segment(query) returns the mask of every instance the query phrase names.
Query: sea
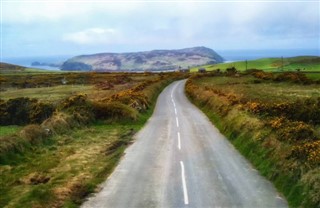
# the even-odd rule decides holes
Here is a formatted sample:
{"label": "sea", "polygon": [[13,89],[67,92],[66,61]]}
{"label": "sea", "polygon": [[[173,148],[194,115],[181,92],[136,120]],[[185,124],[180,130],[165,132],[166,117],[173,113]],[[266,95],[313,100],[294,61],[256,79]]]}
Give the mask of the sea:
{"label": "sea", "polygon": [[[316,49],[293,49],[279,50],[281,49],[275,50],[216,50],[216,52],[224,58],[225,62],[230,62],[248,60],[252,60],[262,58],[275,58],[301,56],[320,56],[320,48]],[[43,69],[50,70],[60,70],[60,67],[42,66],[31,66],[32,62],[36,62],[52,64],[61,64],[68,59],[74,57],[71,55],[59,55],[57,56],[43,56],[31,57],[33,56],[27,57],[2,57],[2,62],[14,64],[23,66],[27,67]]]}
{"label": "sea", "polygon": [[34,62],[37,62],[51,64],[61,64],[70,58],[74,57],[73,56],[63,55],[59,55],[55,56],[36,56],[16,57],[2,57],[2,62],[19,65],[24,67],[49,70],[60,70],[60,68],[59,67],[45,66],[32,66],[33,61]]}

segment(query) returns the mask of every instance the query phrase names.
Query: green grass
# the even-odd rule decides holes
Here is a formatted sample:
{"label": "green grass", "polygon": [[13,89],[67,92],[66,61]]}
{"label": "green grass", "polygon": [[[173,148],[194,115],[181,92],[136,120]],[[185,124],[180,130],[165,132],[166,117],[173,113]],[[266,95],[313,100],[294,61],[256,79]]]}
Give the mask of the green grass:
{"label": "green grass", "polygon": [[10,135],[16,133],[23,128],[20,126],[10,125],[12,126],[0,126],[0,137]]}
{"label": "green grass", "polygon": [[82,85],[58,85],[60,86],[48,87],[34,88],[16,89],[10,88],[12,89],[8,89],[0,94],[0,98],[3,99],[10,99],[19,97],[23,97],[36,98],[41,100],[54,101],[62,99],[78,92],[90,94],[93,90],[94,86]]}
{"label": "green grass", "polygon": [[[148,111],[140,115],[137,121],[133,122],[128,120],[105,122],[101,121],[91,126],[80,129],[75,129],[65,134],[52,137],[43,144],[32,147],[32,151],[27,151],[9,158],[0,165],[1,180],[0,183],[0,207],[29,207],[36,206],[45,207],[57,205],[61,206],[65,203],[77,206],[88,193],[94,191],[94,187],[106,179],[118,162],[127,144],[129,144],[132,138],[132,132],[137,132],[152,114],[153,106]],[[30,180],[35,175],[51,178],[48,182],[35,185],[30,184]],[[74,192],[70,199],[61,199],[68,191]],[[81,189],[80,192],[74,190],[76,187]],[[116,148],[109,148],[115,145]]]}
{"label": "green grass", "polygon": [[316,73],[308,73],[304,74],[310,79],[315,80],[320,80],[320,72]]}
{"label": "green grass", "polygon": [[201,80],[197,80],[196,83],[201,86],[213,87],[225,93],[235,94],[248,100],[259,100],[263,102],[268,102],[272,103],[275,102],[290,101],[294,101],[298,98],[315,98],[320,97],[320,88],[315,85],[306,85],[304,86],[292,83],[286,82],[280,82],[276,83],[271,81],[264,81],[258,84],[254,84],[254,80],[258,80],[256,78],[249,76],[239,78],[233,77],[220,77],[202,78]]}
{"label": "green grass", "polygon": [[[112,171],[118,162],[127,144],[129,144],[132,138],[132,132],[137,132],[152,114],[155,101],[153,105],[144,113],[139,116],[136,122],[129,121],[129,120],[98,122],[92,126],[80,129],[76,129],[65,134],[52,137],[42,145],[33,147],[33,151],[28,151],[20,155],[16,155],[5,161],[5,163],[0,165],[1,180],[0,183],[0,207],[26,207],[39,206],[43,207],[66,203],[69,206],[77,206],[89,192],[93,192],[95,187],[104,180]],[[31,176],[36,174],[51,178],[46,184],[33,185],[29,183]],[[67,200],[58,198],[63,196],[65,192],[72,191],[76,187],[82,187],[81,193],[75,192],[73,196]],[[120,141],[124,141],[118,148],[109,148],[115,144]]]}
{"label": "green grass", "polygon": [[[311,57],[300,57],[284,58],[283,61],[283,71],[296,71],[297,68],[301,69],[301,71],[320,71],[320,57],[315,57],[309,56]],[[261,69],[267,71],[281,71],[282,69],[282,62],[281,58],[261,58],[263,59],[251,60],[247,61],[247,68],[250,69]],[[235,61],[237,62],[223,63],[211,65],[207,65],[200,67],[195,67],[190,70],[194,72],[198,70],[198,68],[205,68],[209,71],[219,69],[223,71],[227,68],[234,67],[238,70],[243,72],[246,68],[246,62],[244,61]]]}

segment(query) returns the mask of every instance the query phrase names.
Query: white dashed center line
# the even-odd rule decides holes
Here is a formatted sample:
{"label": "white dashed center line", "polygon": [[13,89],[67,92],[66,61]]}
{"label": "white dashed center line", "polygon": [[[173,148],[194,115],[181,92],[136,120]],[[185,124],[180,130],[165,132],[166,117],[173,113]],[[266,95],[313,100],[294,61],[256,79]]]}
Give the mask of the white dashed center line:
{"label": "white dashed center line", "polygon": [[[181,170],[182,186],[184,199],[184,203],[185,205],[189,204],[189,202],[187,188],[185,174],[184,164],[182,160],[181,162],[180,160]],[[171,100],[173,104],[174,108],[175,115],[176,119],[176,125],[179,129],[179,120],[177,114],[177,110],[175,102],[173,98],[173,90],[171,93]],[[181,138],[179,130],[177,133],[178,141],[178,149],[181,150]]]}
{"label": "white dashed center line", "polygon": [[181,143],[180,132],[177,133],[178,137],[178,149],[181,150]]}
{"label": "white dashed center line", "polygon": [[186,183],[185,174],[184,165],[182,161],[180,161],[181,168],[182,184],[184,198],[184,202],[185,204],[189,204],[188,195]]}
{"label": "white dashed center line", "polygon": [[178,128],[179,126],[179,121],[177,116],[176,118],[176,124]]}

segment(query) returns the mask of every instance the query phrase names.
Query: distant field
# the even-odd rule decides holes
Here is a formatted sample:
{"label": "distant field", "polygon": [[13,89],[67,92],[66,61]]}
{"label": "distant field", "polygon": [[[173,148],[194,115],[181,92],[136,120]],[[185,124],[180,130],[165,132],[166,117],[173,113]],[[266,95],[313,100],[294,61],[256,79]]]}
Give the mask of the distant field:
{"label": "distant field", "polygon": [[306,75],[309,79],[316,80],[320,80],[320,71],[317,73],[306,73]]}
{"label": "distant field", "polygon": [[253,84],[256,78],[248,76],[246,77],[242,77],[241,79],[236,77],[229,77],[207,78],[203,78],[197,84],[201,86],[212,87],[225,93],[226,94],[236,94],[248,100],[259,100],[260,102],[271,103],[279,103],[285,101],[294,101],[299,98],[305,99],[306,98],[315,98],[320,97],[320,90],[317,86],[313,85],[309,85],[303,86],[286,82],[278,82],[280,83],[268,82],[267,81],[257,84]]}
{"label": "distant field", "polygon": [[0,97],[2,99],[10,99],[18,97],[23,97],[36,98],[42,100],[50,101],[54,101],[65,98],[73,94],[80,92],[85,93],[89,93],[93,90],[93,86],[81,85],[77,85],[67,86],[61,85],[59,86],[48,87],[34,88],[28,88],[22,89],[10,88],[5,91],[1,92]]}
{"label": "distant field", "polygon": [[[314,56],[304,56],[306,57],[300,56],[302,57],[283,58],[283,71],[296,71],[296,69],[301,69],[302,72],[307,71],[320,71],[320,57]],[[260,69],[268,71],[282,71],[282,58],[262,58],[264,59],[251,60],[247,61],[247,69]],[[246,69],[246,61],[238,61],[236,62],[224,63],[211,65],[207,65],[200,67],[195,67],[190,70],[192,71],[196,71],[200,68],[204,68],[209,71],[218,69],[223,70],[230,67],[234,67],[238,69],[236,70],[243,71]]]}

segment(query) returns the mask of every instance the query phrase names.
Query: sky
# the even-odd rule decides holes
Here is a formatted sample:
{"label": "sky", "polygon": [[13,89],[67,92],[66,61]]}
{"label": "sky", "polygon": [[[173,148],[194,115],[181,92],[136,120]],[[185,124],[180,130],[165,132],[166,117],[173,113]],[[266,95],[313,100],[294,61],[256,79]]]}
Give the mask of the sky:
{"label": "sky", "polygon": [[12,57],[70,55],[75,55],[108,52],[125,52],[146,51],[156,49],[175,49],[199,46],[204,46],[217,50],[225,50],[254,49],[258,50],[269,49],[315,49],[320,50],[320,1],[292,1],[288,0],[280,1],[265,0],[261,1],[181,1],[111,1],[103,0],[95,1],[55,0],[27,1],[1,0],[1,58]]}

